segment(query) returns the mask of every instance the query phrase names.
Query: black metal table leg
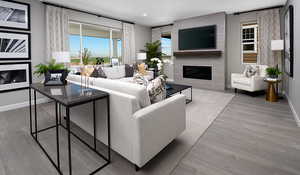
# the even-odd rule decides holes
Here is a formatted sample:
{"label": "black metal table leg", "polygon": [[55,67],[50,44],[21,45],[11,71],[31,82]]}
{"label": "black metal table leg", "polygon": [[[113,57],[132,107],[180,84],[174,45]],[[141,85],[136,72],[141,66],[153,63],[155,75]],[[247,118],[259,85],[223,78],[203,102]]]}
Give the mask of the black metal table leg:
{"label": "black metal table leg", "polygon": [[58,115],[58,104],[56,101],[55,103],[56,119],[56,134],[57,150],[57,164],[59,171],[60,169],[60,156],[59,141],[59,130]]}
{"label": "black metal table leg", "polygon": [[29,106],[30,120],[30,130],[31,136],[33,134],[32,125],[32,107],[31,92],[31,88],[29,88]]}
{"label": "black metal table leg", "polygon": [[37,129],[38,131],[37,124],[38,126],[37,122],[38,124],[37,119],[37,113],[36,98],[36,90],[34,90],[34,102],[35,116],[35,138],[37,142],[38,138],[38,134]]}
{"label": "black metal table leg", "polygon": [[62,112],[61,104],[59,104],[59,125],[63,124],[61,122],[61,117],[62,113],[61,110]]}
{"label": "black metal table leg", "polygon": [[108,95],[107,97],[107,120],[108,136],[108,163],[112,162],[111,161],[111,146],[110,131],[110,100]]}
{"label": "black metal table leg", "polygon": [[95,103],[95,99],[93,102],[93,125],[94,137],[93,135],[94,139],[94,149],[97,150],[97,146],[96,133],[96,114]]}
{"label": "black metal table leg", "polygon": [[71,157],[71,138],[70,123],[70,113],[69,109],[70,111],[69,107],[66,107],[66,121],[67,125],[68,137],[68,151],[69,167],[69,175],[72,175],[72,164],[71,160],[72,162]]}

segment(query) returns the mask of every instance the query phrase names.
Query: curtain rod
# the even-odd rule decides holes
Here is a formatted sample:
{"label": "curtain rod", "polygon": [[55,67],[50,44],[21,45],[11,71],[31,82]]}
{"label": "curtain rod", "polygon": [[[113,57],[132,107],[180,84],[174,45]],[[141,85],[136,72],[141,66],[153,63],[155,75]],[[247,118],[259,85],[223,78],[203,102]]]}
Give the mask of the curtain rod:
{"label": "curtain rod", "polygon": [[153,28],[151,29],[157,28],[169,26],[173,26],[175,24],[172,23],[170,24],[163,25],[150,27]]}
{"label": "curtain rod", "polygon": [[280,6],[275,6],[264,8],[257,9],[246,11],[238,12],[232,14],[237,15],[238,15],[242,14],[247,13],[258,11],[270,10],[273,9],[285,7],[282,5],[278,5]]}
{"label": "curtain rod", "polygon": [[52,6],[66,9],[75,11],[84,13],[97,16],[97,17],[101,17],[113,20],[115,20],[126,23],[135,24],[134,22],[124,20],[111,17],[106,16],[104,15],[98,14],[91,12],[77,9],[73,8],[60,5],[47,2],[42,2],[43,4]]}

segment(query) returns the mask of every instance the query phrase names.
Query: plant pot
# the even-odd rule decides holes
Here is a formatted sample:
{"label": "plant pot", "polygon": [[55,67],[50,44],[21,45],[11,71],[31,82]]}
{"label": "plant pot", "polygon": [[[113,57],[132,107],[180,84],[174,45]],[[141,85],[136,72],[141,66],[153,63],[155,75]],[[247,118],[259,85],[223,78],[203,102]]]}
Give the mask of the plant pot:
{"label": "plant pot", "polygon": [[269,75],[269,78],[277,79],[278,77],[278,75]]}

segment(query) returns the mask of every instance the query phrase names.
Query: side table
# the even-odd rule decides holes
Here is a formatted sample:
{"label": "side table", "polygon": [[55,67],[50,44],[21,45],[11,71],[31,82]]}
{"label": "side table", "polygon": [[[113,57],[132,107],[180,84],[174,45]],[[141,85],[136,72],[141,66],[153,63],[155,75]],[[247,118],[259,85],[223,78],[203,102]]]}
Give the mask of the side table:
{"label": "side table", "polygon": [[277,85],[280,81],[281,83],[281,80],[271,80],[265,79],[264,81],[268,83],[268,87],[266,95],[266,100],[270,102],[277,102],[278,100],[277,93],[275,89],[276,83]]}

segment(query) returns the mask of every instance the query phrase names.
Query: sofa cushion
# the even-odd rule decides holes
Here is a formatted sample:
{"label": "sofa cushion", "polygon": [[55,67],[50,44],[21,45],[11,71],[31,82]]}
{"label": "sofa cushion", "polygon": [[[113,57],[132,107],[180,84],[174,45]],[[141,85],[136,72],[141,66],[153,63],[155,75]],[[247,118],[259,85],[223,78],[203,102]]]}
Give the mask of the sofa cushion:
{"label": "sofa cushion", "polygon": [[106,78],[113,79],[117,79],[125,77],[125,66],[123,65],[119,66],[107,67],[103,67],[103,70],[105,74],[108,77]]}

